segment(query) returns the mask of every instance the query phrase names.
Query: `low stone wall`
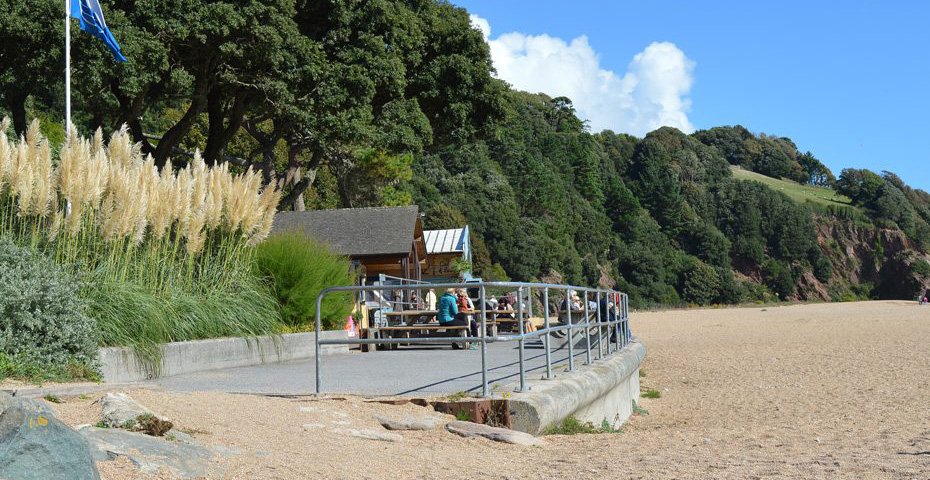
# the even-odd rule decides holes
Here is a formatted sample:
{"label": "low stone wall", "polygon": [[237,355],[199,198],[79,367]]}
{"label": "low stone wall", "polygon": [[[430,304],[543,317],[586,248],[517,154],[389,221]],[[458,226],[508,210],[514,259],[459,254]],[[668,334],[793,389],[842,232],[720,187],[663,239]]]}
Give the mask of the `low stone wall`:
{"label": "low stone wall", "polygon": [[[227,338],[169,343],[162,345],[162,361],[160,372],[149,372],[129,347],[106,347],[99,350],[102,376],[105,382],[131,382],[151,379],[157,375],[161,377],[227,368],[302,360],[315,357],[316,334],[312,332],[248,338]],[[321,345],[321,354],[326,355],[349,353],[349,345]],[[347,339],[347,331],[322,331],[322,339]]]}
{"label": "low stone wall", "polygon": [[575,372],[558,372],[555,378],[548,380],[535,380],[528,382],[529,392],[510,394],[510,410],[513,429],[537,435],[549,427],[557,424],[569,416],[573,416],[579,420],[599,427],[605,419],[615,429],[632,415],[633,402],[638,400],[640,391],[639,380],[639,370],[647,350],[644,344],[635,341],[629,344],[618,353],[586,366],[576,365]]}

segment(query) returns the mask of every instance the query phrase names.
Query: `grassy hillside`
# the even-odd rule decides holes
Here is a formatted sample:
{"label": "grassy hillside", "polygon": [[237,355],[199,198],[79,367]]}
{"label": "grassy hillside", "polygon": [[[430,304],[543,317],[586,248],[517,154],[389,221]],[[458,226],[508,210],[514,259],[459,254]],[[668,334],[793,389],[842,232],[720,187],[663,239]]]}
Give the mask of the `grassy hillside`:
{"label": "grassy hillside", "polygon": [[753,180],[764,184],[775,190],[783,193],[794,200],[802,203],[808,201],[825,206],[852,207],[851,200],[847,197],[836,193],[832,188],[800,184],[793,181],[784,179],[778,179],[740,168],[736,166],[731,166],[734,177],[744,180]]}

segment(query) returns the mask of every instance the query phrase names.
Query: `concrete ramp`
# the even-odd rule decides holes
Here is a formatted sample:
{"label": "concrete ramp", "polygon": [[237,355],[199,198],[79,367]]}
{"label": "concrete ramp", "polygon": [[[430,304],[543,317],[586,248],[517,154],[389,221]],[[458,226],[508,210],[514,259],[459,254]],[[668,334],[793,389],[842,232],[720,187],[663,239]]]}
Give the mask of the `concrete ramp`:
{"label": "concrete ramp", "polygon": [[548,427],[558,424],[567,417],[573,416],[579,420],[599,426],[606,420],[615,429],[632,415],[633,404],[639,397],[639,370],[647,351],[645,344],[634,342],[624,347],[621,351],[587,365],[578,366],[574,372],[561,372],[555,378],[528,381],[529,391],[509,395],[512,429],[540,435]]}

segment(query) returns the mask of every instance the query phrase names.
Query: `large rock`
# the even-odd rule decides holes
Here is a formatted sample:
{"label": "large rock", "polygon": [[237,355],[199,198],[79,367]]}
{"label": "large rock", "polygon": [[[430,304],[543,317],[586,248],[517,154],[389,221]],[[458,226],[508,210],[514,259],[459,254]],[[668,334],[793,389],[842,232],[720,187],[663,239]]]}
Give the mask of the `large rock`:
{"label": "large rock", "polygon": [[164,421],[169,421],[166,417],[160,416],[156,414],[151,410],[137,402],[125,393],[117,393],[111,392],[106,394],[97,401],[101,406],[103,421],[109,426],[115,428],[125,428],[136,423],[139,416],[146,415],[150,415]]}
{"label": "large rock", "polygon": [[454,421],[446,425],[446,429],[450,432],[466,437],[472,437],[477,436],[500,442],[519,445],[538,446],[545,444],[542,440],[527,433],[502,428],[492,427],[485,425],[462,421]]}
{"label": "large rock", "polygon": [[440,419],[434,416],[426,417],[420,417],[408,416],[400,420],[391,419],[374,414],[373,418],[381,424],[385,428],[389,430],[432,430],[438,427]]}
{"label": "large rock", "polygon": [[332,433],[349,436],[366,439],[390,442],[399,442],[404,438],[400,435],[387,432],[381,432],[373,430],[363,429],[344,429],[338,428],[331,430]]}
{"label": "large rock", "polygon": [[[151,435],[171,437],[183,443],[196,444],[195,440],[190,436],[178,430],[166,416],[157,413],[137,402],[125,393],[111,392],[106,394],[97,401],[101,406],[101,413],[105,424],[112,428],[123,428],[135,431],[141,431]],[[146,422],[139,422],[141,416]]]}
{"label": "large rock", "polygon": [[87,441],[79,434],[57,419],[49,408],[38,401],[14,398],[4,393],[0,393],[0,478],[22,480],[99,480],[100,478]]}
{"label": "large rock", "polygon": [[79,433],[85,437],[92,446],[94,458],[99,461],[113,460],[119,456],[125,456],[144,473],[155,474],[164,466],[176,475],[185,478],[195,478],[207,475],[210,471],[211,461],[215,455],[214,451],[202,446],[169,441],[164,439],[119,429],[101,428],[87,426],[80,429]]}

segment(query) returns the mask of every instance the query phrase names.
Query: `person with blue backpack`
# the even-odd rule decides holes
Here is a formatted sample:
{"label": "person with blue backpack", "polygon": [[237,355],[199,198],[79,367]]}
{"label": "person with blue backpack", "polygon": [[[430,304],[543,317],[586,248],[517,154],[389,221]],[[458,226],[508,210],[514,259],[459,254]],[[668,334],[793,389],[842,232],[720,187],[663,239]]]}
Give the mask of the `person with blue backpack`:
{"label": "person with blue backpack", "polygon": [[[458,300],[454,289],[449,288],[439,299],[437,309],[437,319],[440,326],[450,327],[457,326],[468,326],[472,337],[478,337],[477,323],[469,320],[467,316],[460,312],[457,304]],[[452,342],[452,349],[459,349],[462,347],[456,342]],[[472,349],[477,349],[477,345],[473,343],[467,348]]]}

